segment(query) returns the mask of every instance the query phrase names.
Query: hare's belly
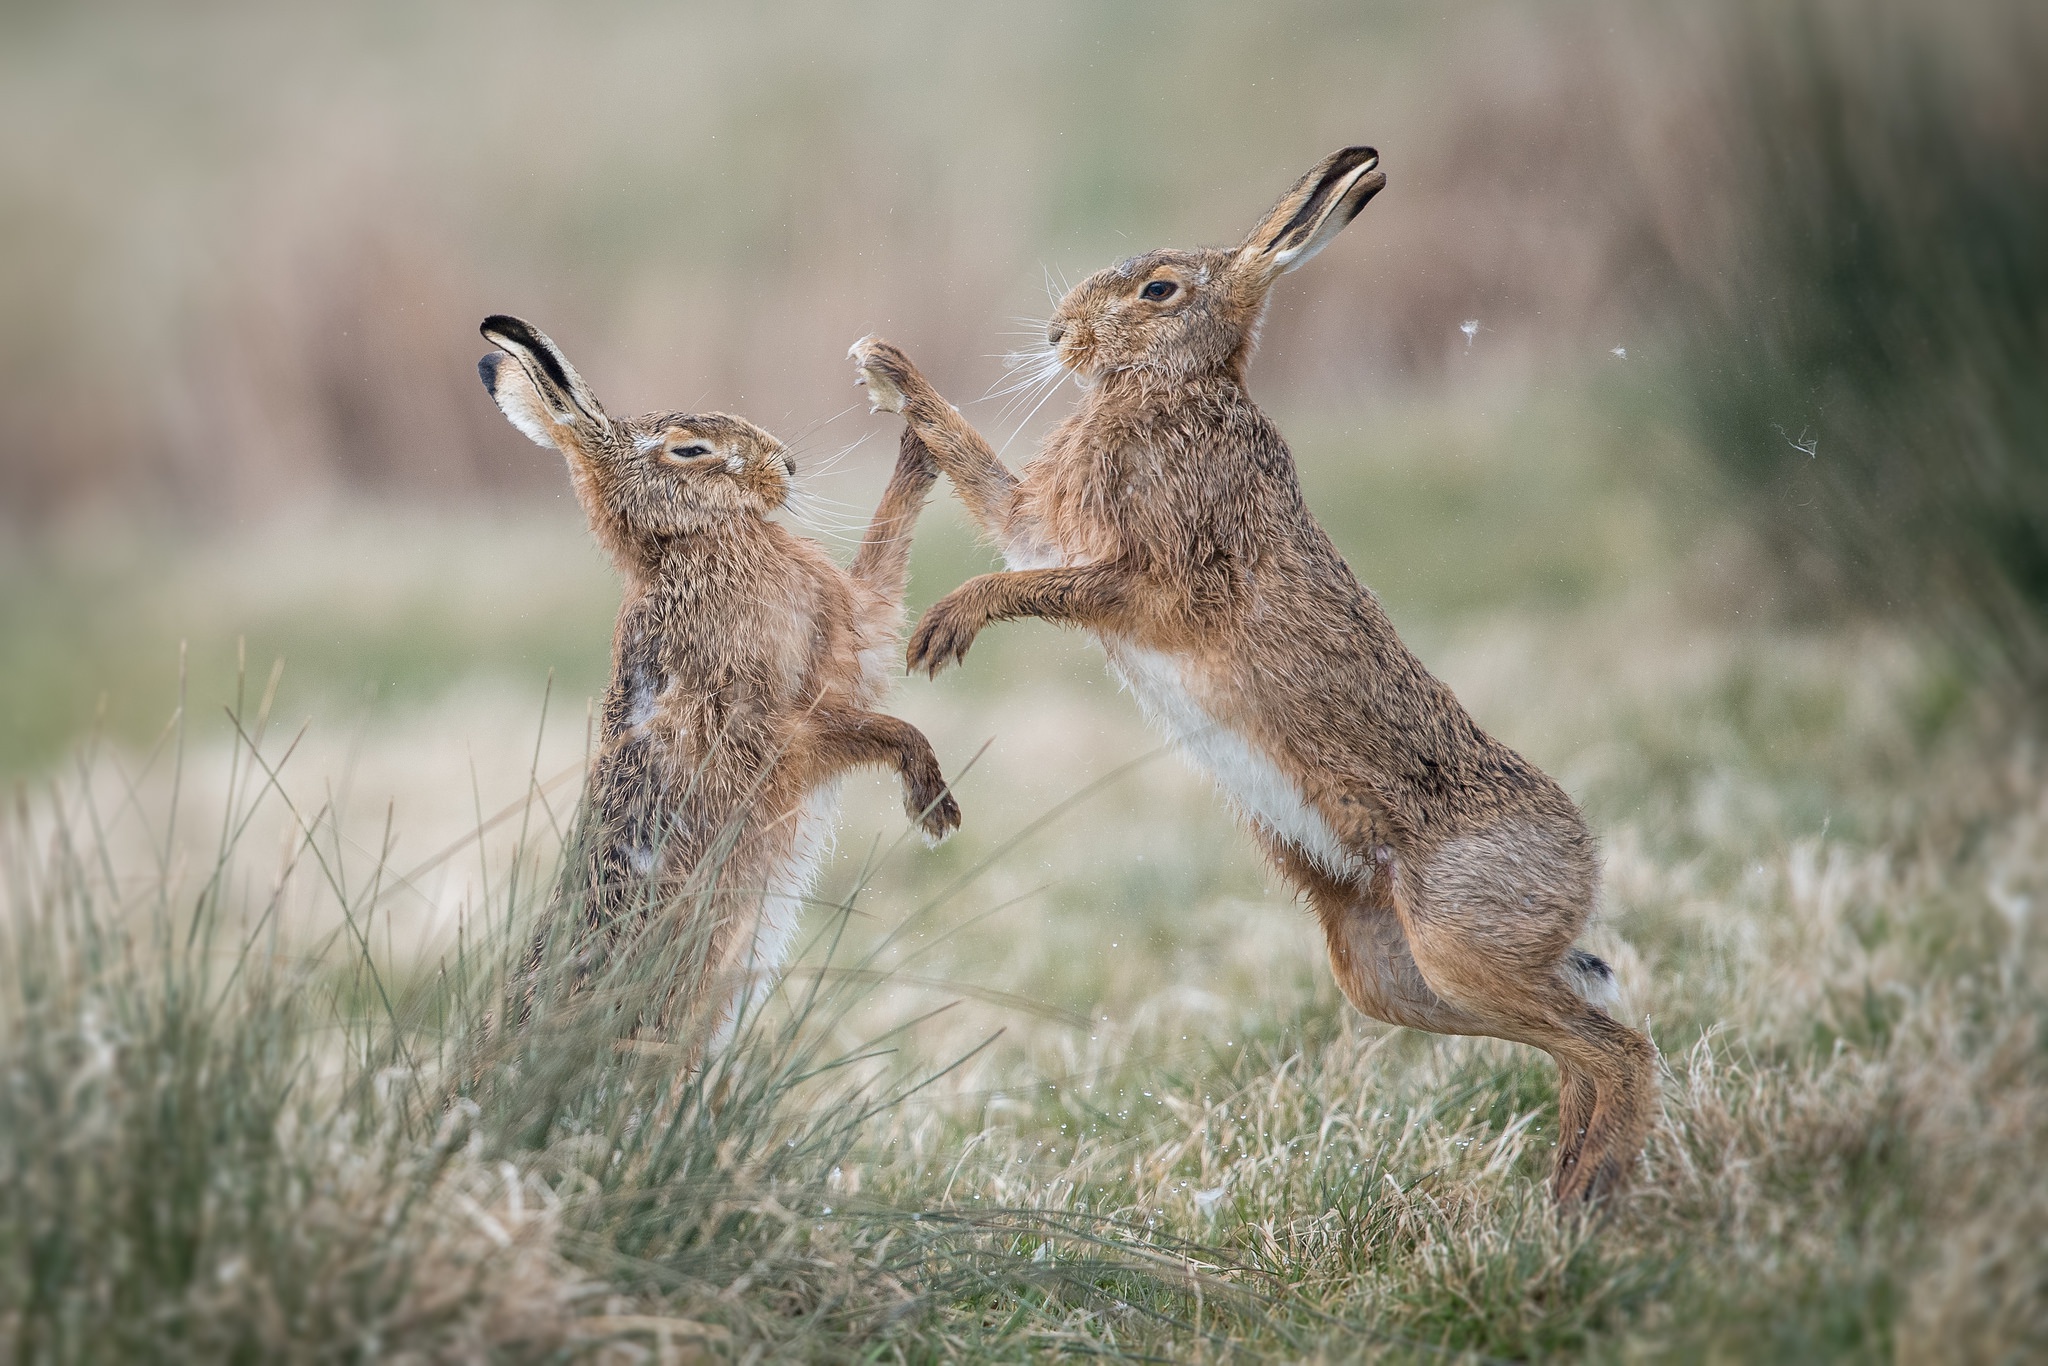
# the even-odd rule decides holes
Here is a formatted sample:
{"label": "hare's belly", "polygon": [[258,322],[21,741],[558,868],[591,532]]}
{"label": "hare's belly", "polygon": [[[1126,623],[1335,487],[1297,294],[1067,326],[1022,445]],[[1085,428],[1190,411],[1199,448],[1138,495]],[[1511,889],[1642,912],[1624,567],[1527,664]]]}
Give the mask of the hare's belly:
{"label": "hare's belly", "polygon": [[839,805],[839,784],[835,781],[812,790],[796,820],[791,842],[784,854],[768,871],[763,902],[753,942],[749,969],[772,975],[780,971],[825,858],[832,850]]}
{"label": "hare's belly", "polygon": [[1298,786],[1263,749],[1210,715],[1189,685],[1186,662],[1172,655],[1117,642],[1107,644],[1112,669],[1137,700],[1150,721],[1170,738],[1195,765],[1209,773],[1231,802],[1250,820],[1300,851],[1330,876],[1347,881],[1357,879],[1365,866],[1344,848],[1328,821],[1307,802]]}
{"label": "hare's belly", "polygon": [[796,819],[790,845],[766,872],[764,893],[744,960],[739,964],[740,980],[708,1047],[715,1053],[728,1046],[744,1019],[751,1020],[759,1004],[780,975],[823,862],[832,850],[839,803],[839,786],[836,780],[813,790]]}

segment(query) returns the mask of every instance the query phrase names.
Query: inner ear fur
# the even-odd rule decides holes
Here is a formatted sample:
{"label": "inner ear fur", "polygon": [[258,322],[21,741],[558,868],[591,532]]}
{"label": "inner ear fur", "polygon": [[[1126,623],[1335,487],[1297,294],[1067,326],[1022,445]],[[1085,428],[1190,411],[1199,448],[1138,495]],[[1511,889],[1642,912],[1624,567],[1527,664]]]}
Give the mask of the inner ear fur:
{"label": "inner ear fur", "polygon": [[492,400],[511,424],[536,444],[552,449],[560,449],[556,433],[565,429],[549,408],[523,366],[508,350],[493,350],[478,361],[478,372]]}
{"label": "inner ear fur", "polygon": [[1238,264],[1269,278],[1296,268],[1318,253],[1386,183],[1376,150],[1364,145],[1343,148],[1320,161],[1290,188],[1246,238],[1238,251]]}
{"label": "inner ear fur", "polygon": [[[509,315],[490,315],[479,328],[483,337],[517,361],[537,400],[555,424],[573,428],[586,424],[609,427],[609,418],[592,391],[551,338],[526,321]],[[498,400],[512,422],[526,429],[502,397]],[[494,398],[505,385],[503,381],[493,388]]]}

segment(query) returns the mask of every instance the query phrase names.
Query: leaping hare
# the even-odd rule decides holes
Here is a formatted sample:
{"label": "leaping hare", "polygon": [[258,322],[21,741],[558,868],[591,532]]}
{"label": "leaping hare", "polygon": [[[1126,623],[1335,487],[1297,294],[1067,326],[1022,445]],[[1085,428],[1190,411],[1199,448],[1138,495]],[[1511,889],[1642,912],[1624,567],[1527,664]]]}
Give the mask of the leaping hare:
{"label": "leaping hare", "polygon": [[1374,594],[1360,585],[1306,506],[1287,444],[1246,391],[1245,373],[1272,284],[1319,252],[1386,182],[1372,148],[1346,147],[1305,174],[1236,248],[1148,252],[1090,276],[1060,301],[1046,336],[1058,363],[1081,380],[1086,395],[1018,478],[894,345],[869,336],[850,353],[877,408],[902,413],[1011,568],[973,579],[930,608],[911,637],[909,665],[934,673],[962,657],[989,623],[1027,615],[1088,628],[1151,720],[1213,776],[1278,867],[1307,895],[1323,926],[1335,979],[1356,1008],[1385,1021],[1440,1033],[1496,1036],[1546,1049],[1559,1065],[1561,1136],[1552,1186],[1560,1203],[1579,1203],[1621,1185],[1632,1169],[1653,1115],[1654,1048],[1603,1010],[1613,982],[1606,963],[1573,947],[1596,897],[1596,849],[1577,808],[1553,780],[1486,733],[1402,643]]}
{"label": "leaping hare", "polygon": [[787,496],[795,469],[782,443],[749,422],[723,414],[660,413],[628,419],[611,418],[553,341],[521,319],[499,315],[485,319],[481,334],[498,349],[478,362],[484,385],[511,423],[535,442],[561,451],[594,533],[625,579],[597,751],[588,774],[582,888],[593,929],[616,933],[626,917],[655,908],[710,914],[700,981],[677,985],[685,1013],[706,983],[733,987],[711,1026],[722,1036],[747,991],[780,968],[836,818],[837,777],[853,766],[884,763],[901,772],[909,814],[933,840],[951,833],[961,818],[929,742],[916,727],[873,709],[886,693],[901,626],[911,531],[937,472],[925,451],[906,433],[896,469],[849,570],[841,571],[819,546],[769,519]]}

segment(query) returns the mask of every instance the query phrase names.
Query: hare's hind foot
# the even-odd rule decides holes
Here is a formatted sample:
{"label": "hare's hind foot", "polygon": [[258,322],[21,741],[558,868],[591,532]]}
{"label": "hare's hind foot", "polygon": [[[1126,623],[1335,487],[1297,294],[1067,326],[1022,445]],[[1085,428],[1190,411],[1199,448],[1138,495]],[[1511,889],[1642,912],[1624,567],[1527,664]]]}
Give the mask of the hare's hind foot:
{"label": "hare's hind foot", "polygon": [[1553,1050],[1561,1070],[1560,1121],[1562,1127],[1552,1193],[1560,1206],[1570,1207],[1593,1203],[1622,1190],[1632,1177],[1653,1120],[1656,1092],[1655,1048],[1647,1037],[1588,1007],[1583,1017],[1568,1026],[1578,1048]]}
{"label": "hare's hind foot", "polygon": [[1578,1000],[1575,1006],[1562,1001],[1559,1013],[1565,1033],[1577,1047],[1550,1049],[1559,1069],[1559,1142],[1552,1187],[1559,1205],[1588,1205],[1627,1186],[1652,1125],[1658,1091],[1655,1047],[1646,1035],[1615,1020],[1608,1012],[1618,1005],[1619,992],[1608,964],[1588,953],[1574,948],[1559,967],[1562,983]]}
{"label": "hare's hind foot", "polygon": [[1487,961],[1499,942],[1486,934],[1460,933],[1454,924],[1424,922],[1419,934],[1411,917],[1404,926],[1421,976],[1438,995],[1481,1025],[1472,1031],[1544,1049],[1559,1067],[1559,1138],[1551,1187],[1560,1207],[1582,1206],[1618,1192],[1631,1177],[1653,1119],[1656,1092],[1654,1047],[1646,1036],[1614,1019],[1581,996],[1575,964],[1560,962],[1544,972],[1506,953]]}

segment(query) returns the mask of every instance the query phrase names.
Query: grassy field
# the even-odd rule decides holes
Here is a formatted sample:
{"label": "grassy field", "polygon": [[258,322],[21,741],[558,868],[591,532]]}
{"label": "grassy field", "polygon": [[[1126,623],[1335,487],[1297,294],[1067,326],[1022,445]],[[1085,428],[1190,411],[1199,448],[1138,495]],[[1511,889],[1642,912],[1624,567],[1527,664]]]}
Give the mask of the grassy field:
{"label": "grassy field", "polygon": [[[722,1069],[679,1083],[673,1053],[619,1023],[661,956],[626,960],[599,989],[512,1026],[497,991],[573,809],[589,693],[601,681],[613,589],[569,506],[427,524],[349,513],[215,540],[52,558],[7,579],[7,763],[20,777],[0,848],[6,903],[0,1011],[0,1354],[12,1360],[1005,1360],[1073,1353],[1159,1360],[2022,1360],[2048,1349],[2048,1091],[2042,937],[2029,915],[2048,888],[2048,758],[1988,706],[1942,648],[1866,626],[1786,627],[1743,536],[1667,491],[1686,454],[1627,390],[1512,390],[1390,411],[1367,432],[1288,414],[1314,504],[1413,644],[1489,727],[1563,779],[1604,843],[1606,899],[1592,937],[1664,1053],[1664,1112],[1633,1193],[1588,1224],[1557,1218],[1543,1190],[1555,1115],[1551,1066],[1527,1049],[1392,1030],[1351,1013],[1330,983],[1317,936],[1203,782],[1158,748],[1084,642],[1037,625],[997,629],[957,673],[897,690],[958,780],[967,826],[936,852],[912,840],[880,779],[848,783],[848,818],[795,971]],[[980,562],[950,506],[925,522],[914,597],[926,603]],[[882,462],[877,441],[815,490],[858,505]]]}

